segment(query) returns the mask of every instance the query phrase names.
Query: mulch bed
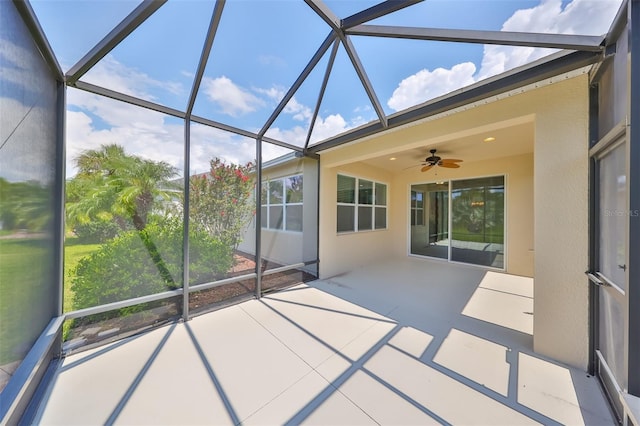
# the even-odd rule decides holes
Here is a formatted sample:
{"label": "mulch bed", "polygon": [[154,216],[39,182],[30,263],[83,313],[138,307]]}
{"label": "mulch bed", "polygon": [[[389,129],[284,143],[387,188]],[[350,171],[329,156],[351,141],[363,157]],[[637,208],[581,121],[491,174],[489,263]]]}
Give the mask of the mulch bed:
{"label": "mulch bed", "polygon": [[[123,315],[116,310],[109,318],[105,318],[105,314],[98,314],[94,319],[86,317],[76,321],[68,332],[63,347],[63,353],[69,353],[89,348],[105,341],[110,341],[138,333],[179,318],[182,310],[182,297],[177,297],[147,304],[144,311]],[[224,307],[254,297],[256,282],[254,278],[248,279],[208,289],[194,292],[189,295],[189,306],[190,314],[197,315]],[[268,292],[315,280],[315,276],[304,271],[295,269],[264,276],[261,282],[262,294]],[[239,252],[234,255],[234,266],[228,274],[229,278],[249,274],[255,272],[255,262],[252,256]],[[271,262],[263,261],[262,266],[263,271],[272,269],[282,266]]]}
{"label": "mulch bed", "polygon": [[[190,294],[189,309],[197,313],[203,308],[210,310],[211,308],[215,309],[220,303],[227,305],[229,301],[234,302],[239,298],[243,296],[253,296],[255,292],[256,279],[249,279],[193,293]],[[316,277],[304,271],[295,269],[265,276],[261,279],[261,288],[263,293],[314,280]],[[255,262],[252,256],[242,253],[236,253],[234,256],[234,266],[228,275],[230,277],[234,277],[252,273],[255,271]],[[273,269],[282,266],[271,262],[262,261],[262,271]]]}

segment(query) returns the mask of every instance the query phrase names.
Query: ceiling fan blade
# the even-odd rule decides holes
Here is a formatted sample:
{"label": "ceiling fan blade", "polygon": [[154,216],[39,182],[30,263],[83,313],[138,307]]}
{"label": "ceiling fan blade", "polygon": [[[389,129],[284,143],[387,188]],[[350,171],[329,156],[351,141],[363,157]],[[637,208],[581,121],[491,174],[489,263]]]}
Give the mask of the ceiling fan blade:
{"label": "ceiling fan blade", "polygon": [[432,165],[429,165],[422,167],[421,171],[424,172],[428,171],[429,170],[434,166]]}
{"label": "ceiling fan blade", "polygon": [[457,159],[442,159],[441,162],[444,163],[452,163],[463,162],[463,160]]}
{"label": "ceiling fan blade", "polygon": [[453,163],[442,163],[442,162],[438,164],[439,167],[450,168],[460,168],[460,165]]}

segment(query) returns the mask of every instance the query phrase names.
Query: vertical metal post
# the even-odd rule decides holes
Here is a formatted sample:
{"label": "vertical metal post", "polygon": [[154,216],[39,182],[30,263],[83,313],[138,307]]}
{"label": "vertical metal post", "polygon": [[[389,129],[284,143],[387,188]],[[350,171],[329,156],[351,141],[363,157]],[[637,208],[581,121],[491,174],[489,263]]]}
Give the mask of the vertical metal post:
{"label": "vertical metal post", "polygon": [[58,80],[56,91],[57,91],[56,116],[56,139],[54,183],[53,193],[54,195],[54,230],[53,235],[55,247],[54,263],[55,267],[54,273],[55,281],[57,288],[57,297],[55,314],[58,316],[62,315],[64,307],[64,246],[65,224],[65,151],[66,129],[66,87],[64,82]]}
{"label": "vertical metal post", "polygon": [[448,226],[447,233],[449,242],[448,247],[448,257],[447,259],[450,263],[452,260],[452,247],[453,243],[452,220],[452,206],[453,208],[452,200],[452,196],[453,182],[451,179],[448,181],[447,206],[447,215],[448,213],[447,222],[447,228]]}
{"label": "vertical metal post", "polygon": [[[595,157],[590,157],[589,162],[589,229],[588,236],[589,258],[588,270],[592,272],[596,271],[599,263],[598,254],[599,256],[598,237],[599,221],[598,208],[600,203],[599,196],[599,171]],[[597,286],[585,277],[588,286],[589,314],[588,373],[592,375],[596,375],[596,359],[595,352],[597,348],[599,336],[598,329],[599,295]],[[589,89],[589,147],[591,148],[599,139],[599,131],[598,127],[599,117],[599,103],[598,99],[599,95],[598,80]]]}
{"label": "vertical metal post", "polygon": [[261,250],[261,234],[262,230],[261,221],[262,191],[261,193],[262,183],[262,142],[261,138],[256,138],[256,182],[255,197],[256,203],[255,224],[256,222],[255,230],[255,264],[256,282],[255,297],[260,300],[261,296],[261,288],[262,270],[261,265],[262,261]]}
{"label": "vertical metal post", "polygon": [[317,178],[316,199],[316,215],[315,219],[316,233],[316,253],[315,258],[318,262],[316,264],[316,277],[320,278],[319,270],[320,266],[319,260],[320,260],[320,228],[320,199],[321,201],[320,193],[321,185],[320,181],[321,175],[321,166],[320,162],[321,157],[316,158],[317,168],[317,173],[316,180]]}
{"label": "vertical metal post", "polygon": [[190,132],[192,112],[208,59],[210,54],[214,39],[221,17],[223,9],[225,4],[225,0],[217,0],[215,5],[195,76],[190,96],[185,111],[184,125],[185,130],[184,139],[184,185],[183,194],[184,198],[183,211],[183,225],[184,229],[183,242],[183,320],[188,322],[189,316],[189,235],[190,224],[189,220],[190,212]]}
{"label": "vertical metal post", "polygon": [[640,0],[630,0],[629,5],[629,23],[630,27],[629,50],[630,56],[629,125],[629,149],[628,184],[629,204],[628,225],[629,237],[627,266],[628,292],[628,373],[628,392],[633,395],[640,396],[640,104],[638,100],[640,96]]}
{"label": "vertical metal post", "polygon": [[189,321],[189,258],[189,232],[190,224],[189,220],[190,212],[190,188],[189,184],[190,180],[190,129],[191,121],[188,114],[184,123],[185,134],[184,132],[184,184],[183,195],[184,199],[183,204],[183,301],[182,316],[184,321]]}

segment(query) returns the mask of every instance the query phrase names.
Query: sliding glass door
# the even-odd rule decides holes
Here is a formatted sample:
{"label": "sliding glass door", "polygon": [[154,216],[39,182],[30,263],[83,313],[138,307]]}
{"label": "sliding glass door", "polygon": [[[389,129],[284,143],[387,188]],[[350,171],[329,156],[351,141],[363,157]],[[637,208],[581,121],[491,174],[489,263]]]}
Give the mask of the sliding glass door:
{"label": "sliding glass door", "polygon": [[411,185],[411,217],[410,254],[446,259],[453,261],[504,269],[504,228],[505,192],[504,175],[485,178],[469,179]]}
{"label": "sliding glass door", "polygon": [[504,176],[452,181],[451,189],[452,220],[451,260],[461,262],[481,265],[504,269]]}
{"label": "sliding glass door", "polygon": [[449,245],[448,223],[449,199],[449,183],[432,183],[411,186],[411,253],[419,255],[448,259]]}

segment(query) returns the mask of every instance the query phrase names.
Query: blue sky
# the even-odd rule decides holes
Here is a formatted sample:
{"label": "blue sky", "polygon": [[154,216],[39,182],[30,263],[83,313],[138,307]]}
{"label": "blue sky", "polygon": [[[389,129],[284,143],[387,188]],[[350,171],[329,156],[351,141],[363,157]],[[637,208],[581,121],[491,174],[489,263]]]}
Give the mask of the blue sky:
{"label": "blue sky", "polygon": [[[258,131],[329,32],[328,26],[301,0],[228,0],[194,109],[194,114],[253,131]],[[185,108],[213,8],[213,1],[169,0],[136,31],[95,66],[82,80],[179,109]],[[353,42],[386,114],[404,109],[488,77],[538,59],[551,52],[537,49],[353,37]],[[555,32],[590,35],[606,33],[621,0],[427,0],[419,4],[371,22],[375,24],[489,30]],[[70,88],[68,99],[68,174],[74,174],[72,158],[84,149],[95,148],[104,143],[121,143],[132,153],[169,162],[181,168],[183,163],[183,126],[180,120],[126,105]],[[126,0],[93,1],[32,0],[32,5],[64,70],[68,70],[139,3]],[[373,120],[376,115],[342,47],[337,57],[312,138],[320,140]],[[268,132],[270,136],[298,146],[303,145],[327,61],[327,54]],[[202,171],[214,155],[230,161],[246,162],[255,157],[254,141],[197,125],[193,131],[192,173]],[[377,3],[367,0],[347,1],[327,0],[326,4],[341,18]],[[285,150],[265,144],[265,160],[283,154]]]}

